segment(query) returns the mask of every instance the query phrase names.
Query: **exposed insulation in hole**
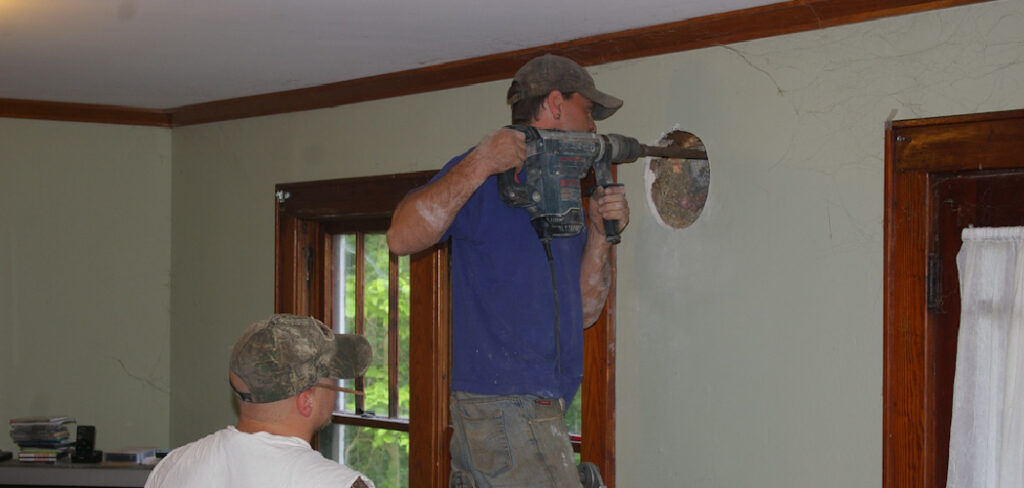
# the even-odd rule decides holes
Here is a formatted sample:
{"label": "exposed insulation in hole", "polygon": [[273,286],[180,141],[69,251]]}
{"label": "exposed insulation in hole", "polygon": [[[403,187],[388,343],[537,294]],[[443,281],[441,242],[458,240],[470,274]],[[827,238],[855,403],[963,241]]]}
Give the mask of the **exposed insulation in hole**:
{"label": "exposed insulation in hole", "polygon": [[[698,219],[706,203],[710,181],[710,168],[708,160],[649,158],[645,175],[645,187],[647,191],[648,203],[659,223],[669,228],[680,229],[688,227]],[[705,149],[702,141],[693,134],[679,130],[678,125],[663,135],[655,145],[663,147],[678,145],[686,148]]]}

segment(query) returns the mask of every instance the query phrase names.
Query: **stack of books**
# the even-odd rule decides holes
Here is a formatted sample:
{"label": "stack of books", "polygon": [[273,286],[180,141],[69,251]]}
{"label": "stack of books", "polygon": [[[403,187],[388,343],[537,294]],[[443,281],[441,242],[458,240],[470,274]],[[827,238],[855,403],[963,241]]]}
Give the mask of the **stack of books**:
{"label": "stack of books", "polygon": [[76,437],[71,433],[75,431],[76,422],[73,418],[62,416],[57,417],[27,417],[10,419],[10,434],[12,439],[19,447],[18,461],[22,462],[43,463],[53,463],[68,458],[74,447]]}

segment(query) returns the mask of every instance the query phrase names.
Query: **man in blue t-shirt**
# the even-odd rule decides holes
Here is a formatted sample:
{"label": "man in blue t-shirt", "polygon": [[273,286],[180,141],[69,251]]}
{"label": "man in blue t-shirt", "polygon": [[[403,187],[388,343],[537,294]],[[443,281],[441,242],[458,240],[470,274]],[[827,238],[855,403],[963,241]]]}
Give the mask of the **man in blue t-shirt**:
{"label": "man in blue t-shirt", "polygon": [[[532,226],[527,209],[507,207],[497,192],[497,175],[511,168],[520,168],[527,154],[522,132],[502,128],[486,136],[477,146],[450,161],[429,184],[409,194],[397,207],[387,237],[391,251],[400,254],[414,253],[450,238],[452,247],[452,368],[450,408],[454,434],[450,446],[452,457],[452,486],[580,487],[580,483],[564,419],[564,408],[575,396],[582,378],[583,329],[595,323],[601,312],[611,284],[610,245],[605,239],[602,220],[619,220],[620,230],[628,223],[629,211],[623,186],[596,189],[590,200],[585,231],[575,236],[554,238],[551,242],[552,263]],[[512,123],[555,130],[596,132],[595,120],[605,119],[623,105],[621,100],[597,90],[590,75],[573,60],[547,54],[529,61],[516,73],[507,96],[512,112]]]}

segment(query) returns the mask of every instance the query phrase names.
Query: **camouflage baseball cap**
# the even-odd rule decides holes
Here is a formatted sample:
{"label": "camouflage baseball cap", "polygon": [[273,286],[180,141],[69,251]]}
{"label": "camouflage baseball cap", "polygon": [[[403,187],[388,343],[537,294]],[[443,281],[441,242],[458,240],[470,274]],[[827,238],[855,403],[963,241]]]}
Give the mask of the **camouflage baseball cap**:
{"label": "camouflage baseball cap", "polygon": [[551,54],[547,54],[531,60],[521,67],[513,78],[514,89],[509,91],[507,101],[510,105],[524,99],[548,94],[553,91],[580,93],[594,103],[592,115],[595,120],[602,120],[614,114],[623,104],[623,100],[597,90],[593,79],[589,73],[576,62],[568,58]]}
{"label": "camouflage baseball cap", "polygon": [[230,370],[248,386],[248,392],[235,391],[236,395],[244,401],[252,403],[268,403],[291,397],[313,386],[322,378],[354,378],[363,374],[371,361],[372,351],[366,339],[360,335],[336,334],[316,318],[279,314],[249,326],[233,347],[230,360]]}

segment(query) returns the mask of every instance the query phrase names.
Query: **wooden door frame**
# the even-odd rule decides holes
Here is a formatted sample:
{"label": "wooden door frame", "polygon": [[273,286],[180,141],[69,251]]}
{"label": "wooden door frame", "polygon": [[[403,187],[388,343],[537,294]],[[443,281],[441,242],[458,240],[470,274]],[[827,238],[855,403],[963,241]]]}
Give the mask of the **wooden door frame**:
{"label": "wooden door frame", "polygon": [[929,332],[929,319],[926,304],[928,239],[932,232],[929,211],[929,181],[936,173],[1024,168],[1024,110],[1008,111],[892,122],[886,129],[885,141],[884,300],[883,435],[883,488],[932,488],[936,469],[934,442],[936,431],[950,427],[936,425],[934,407],[929,401],[935,390],[935,376],[929,366],[935,359]]}

